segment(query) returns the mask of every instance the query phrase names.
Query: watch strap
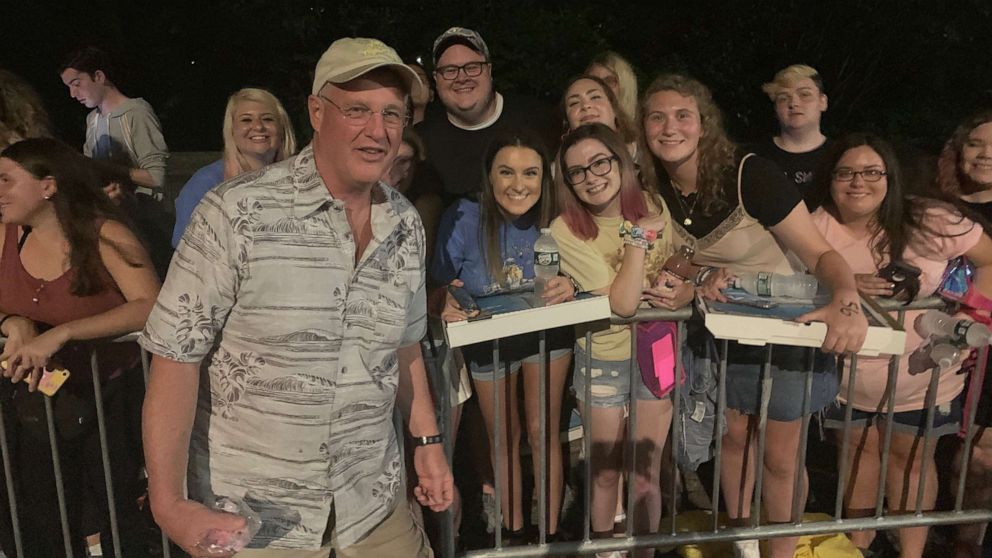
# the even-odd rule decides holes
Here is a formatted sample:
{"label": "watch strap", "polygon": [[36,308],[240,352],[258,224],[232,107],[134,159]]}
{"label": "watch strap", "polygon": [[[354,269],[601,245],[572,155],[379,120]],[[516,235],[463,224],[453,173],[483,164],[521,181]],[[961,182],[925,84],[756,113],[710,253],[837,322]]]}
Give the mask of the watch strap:
{"label": "watch strap", "polygon": [[438,434],[430,436],[413,437],[413,442],[415,447],[417,447],[435,444],[439,444],[443,443],[444,439],[442,434]]}

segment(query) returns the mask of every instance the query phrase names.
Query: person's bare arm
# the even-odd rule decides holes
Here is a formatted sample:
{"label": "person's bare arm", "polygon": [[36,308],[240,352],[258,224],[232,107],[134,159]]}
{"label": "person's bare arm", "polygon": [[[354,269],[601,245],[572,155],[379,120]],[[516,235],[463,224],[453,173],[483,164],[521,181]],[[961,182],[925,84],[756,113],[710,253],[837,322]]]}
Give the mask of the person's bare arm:
{"label": "person's bare arm", "polygon": [[[397,404],[412,436],[417,437],[431,436],[439,434],[432,398],[419,342],[398,348],[399,381],[397,391]],[[428,506],[434,511],[443,511],[451,504],[454,492],[453,479],[444,451],[444,444],[431,444],[424,446],[417,446],[414,450],[414,465],[418,478],[418,485],[413,491],[421,505]]]}
{"label": "person's bare arm", "polygon": [[826,323],[828,330],[822,347],[824,351],[840,353],[857,352],[862,348],[867,332],[867,320],[861,310],[861,301],[853,273],[843,257],[830,246],[815,227],[804,203],[799,202],[787,217],[770,229],[773,235],[789,249],[793,251],[818,279],[831,289],[832,299],[829,304],[797,318],[797,322],[820,321]]}
{"label": "person's bare arm", "polygon": [[168,536],[193,556],[205,555],[203,550],[195,548],[209,529],[232,531],[245,527],[244,517],[212,511],[204,505],[186,498],[186,475],[190,441],[197,401],[200,363],[180,362],[156,355],[152,359],[148,385],[143,407],[142,420],[143,441],[148,481],[149,499],[153,515],[157,523]]}

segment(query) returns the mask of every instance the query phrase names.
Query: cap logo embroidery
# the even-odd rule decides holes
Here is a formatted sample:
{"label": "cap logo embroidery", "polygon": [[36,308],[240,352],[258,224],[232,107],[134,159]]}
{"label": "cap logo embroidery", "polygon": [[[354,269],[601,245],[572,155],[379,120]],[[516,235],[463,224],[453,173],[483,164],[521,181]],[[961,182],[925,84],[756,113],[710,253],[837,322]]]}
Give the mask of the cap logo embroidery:
{"label": "cap logo embroidery", "polygon": [[370,40],[365,47],[361,52],[363,56],[367,56],[369,57],[382,55],[388,51],[388,47],[380,41],[374,40]]}

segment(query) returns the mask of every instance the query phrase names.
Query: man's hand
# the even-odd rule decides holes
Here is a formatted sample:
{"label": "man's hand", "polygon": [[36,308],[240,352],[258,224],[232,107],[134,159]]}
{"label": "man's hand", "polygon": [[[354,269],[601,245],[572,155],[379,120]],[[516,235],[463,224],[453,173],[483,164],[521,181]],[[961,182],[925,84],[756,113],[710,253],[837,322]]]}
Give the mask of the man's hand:
{"label": "man's hand", "polygon": [[167,504],[152,505],[156,522],[171,540],[177,544],[194,558],[221,558],[233,556],[235,552],[210,551],[200,544],[209,531],[214,530],[233,532],[246,528],[246,519],[239,515],[212,510],[203,504],[187,499],[178,499]]}
{"label": "man's hand", "polygon": [[425,446],[418,446],[414,448],[414,466],[418,480],[418,486],[414,487],[414,494],[420,504],[436,512],[441,512],[447,509],[452,502],[454,493],[453,478],[445,456],[443,444],[430,444]]}

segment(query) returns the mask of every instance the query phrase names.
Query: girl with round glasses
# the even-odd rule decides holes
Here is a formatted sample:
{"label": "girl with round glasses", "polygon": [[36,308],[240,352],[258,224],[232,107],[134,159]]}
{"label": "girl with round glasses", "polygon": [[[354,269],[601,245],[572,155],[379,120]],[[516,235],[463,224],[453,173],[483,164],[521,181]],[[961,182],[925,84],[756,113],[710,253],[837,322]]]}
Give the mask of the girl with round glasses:
{"label": "girl with round glasses", "polygon": [[[559,171],[556,182],[561,214],[550,226],[559,245],[562,269],[576,279],[584,290],[608,296],[614,314],[633,316],[644,297],[654,283],[670,251],[667,216],[659,199],[642,191],[632,159],[622,138],[604,124],[591,122],[565,135],[557,160]],[[584,332],[577,337],[573,386],[582,414],[589,405],[589,415],[582,417],[587,436],[591,436],[592,493],[591,528],[597,539],[612,536],[625,443],[625,405],[636,405],[635,435],[638,452],[634,475],[636,533],[656,533],[661,515],[660,467],[661,457],[671,419],[670,398],[657,396],[646,386],[631,354],[630,325],[616,325],[593,333],[590,347],[586,345]],[[664,294],[665,306],[675,309],[691,302],[692,285],[685,285]],[[586,382],[591,382],[591,401],[586,401]],[[654,550],[642,550],[637,555],[653,555]],[[633,381],[634,401],[629,401]]]}
{"label": "girl with round glasses", "polygon": [[[487,148],[484,163],[485,174],[479,202],[460,200],[442,215],[432,273],[433,280],[465,289],[473,298],[498,294],[534,292],[534,246],[542,228],[547,226],[555,206],[548,160],[538,136],[520,130],[497,139]],[[525,424],[536,479],[542,478],[539,455],[547,448],[549,511],[547,534],[556,535],[562,496],[563,482],[561,446],[557,441],[565,380],[570,362],[572,342],[571,327],[547,331],[546,344],[549,361],[547,372],[547,401],[540,401],[539,393],[541,365],[536,332],[499,340],[500,362],[494,364],[492,341],[465,346],[462,351],[472,377],[477,400],[489,434],[493,467],[499,467],[501,481],[501,505],[507,545],[524,543],[524,518],[523,499],[520,451],[521,430],[518,390],[523,389]],[[560,275],[548,281],[543,294],[545,304],[550,305],[573,299],[575,292],[571,281]],[[448,292],[441,317],[446,323],[471,317]],[[546,432],[550,440],[542,440],[540,428],[541,405],[546,405]],[[496,420],[501,426],[501,449],[497,455],[494,445]],[[498,391],[502,408],[494,408],[494,391]]]}
{"label": "girl with round glasses", "polygon": [[[827,332],[822,348],[814,357],[812,412],[818,411],[832,402],[838,392],[834,358],[823,352],[845,353],[860,350],[868,325],[860,310],[860,301],[851,269],[814,228],[800,194],[773,163],[742,152],[726,137],[720,112],[704,84],[679,74],[659,76],[643,95],[640,123],[645,156],[642,168],[646,181],[662,195],[672,213],[673,244],[695,247],[695,264],[714,267],[699,290],[707,299],[726,300],[720,290],[730,285],[735,273],[763,271],[790,274],[794,272],[785,251],[790,250],[832,290],[831,303],[797,319],[826,322]],[[776,345],[771,354],[772,391],[768,410],[765,455],[757,460],[753,458],[760,407],[760,385],[766,349],[730,342],[726,375],[727,431],[723,438],[721,479],[728,515],[735,522],[749,517],[756,461],[764,467],[763,503],[770,522],[790,521],[805,385],[808,349]],[[772,539],[769,548],[771,557],[793,557],[797,538]],[[756,541],[736,543],[741,554],[756,555]]]}
{"label": "girl with round glasses", "polygon": [[[817,228],[855,271],[859,289],[864,294],[907,300],[934,294],[949,260],[964,254],[978,264],[976,284],[981,291],[992,295],[992,241],[978,226],[949,204],[905,195],[901,170],[890,144],[875,135],[858,133],[842,137],[828,150],[811,192],[821,205],[812,217]],[[926,402],[933,364],[927,343],[913,326],[923,310],[909,310],[905,312],[906,348],[898,370],[892,403],[895,409],[888,460],[886,495],[889,511],[903,513],[914,509],[921,470],[926,469],[923,510],[933,509],[937,491],[937,474],[934,458],[935,442],[924,456],[921,442],[927,422]],[[881,462],[881,441],[889,425],[886,421],[889,356],[859,357],[852,382],[849,362],[843,362],[838,405],[827,408],[825,426],[843,430],[846,405],[853,406],[848,452],[848,485],[845,491],[846,515],[856,517],[874,514]],[[936,437],[956,432],[961,418],[960,394],[966,381],[957,362],[939,371],[940,376],[936,394],[931,394],[937,407],[932,429]],[[927,527],[899,529],[901,556],[922,556],[928,532]],[[874,531],[859,531],[849,534],[858,547],[866,550],[874,537]],[[879,271],[893,264],[907,270],[898,276]]]}

